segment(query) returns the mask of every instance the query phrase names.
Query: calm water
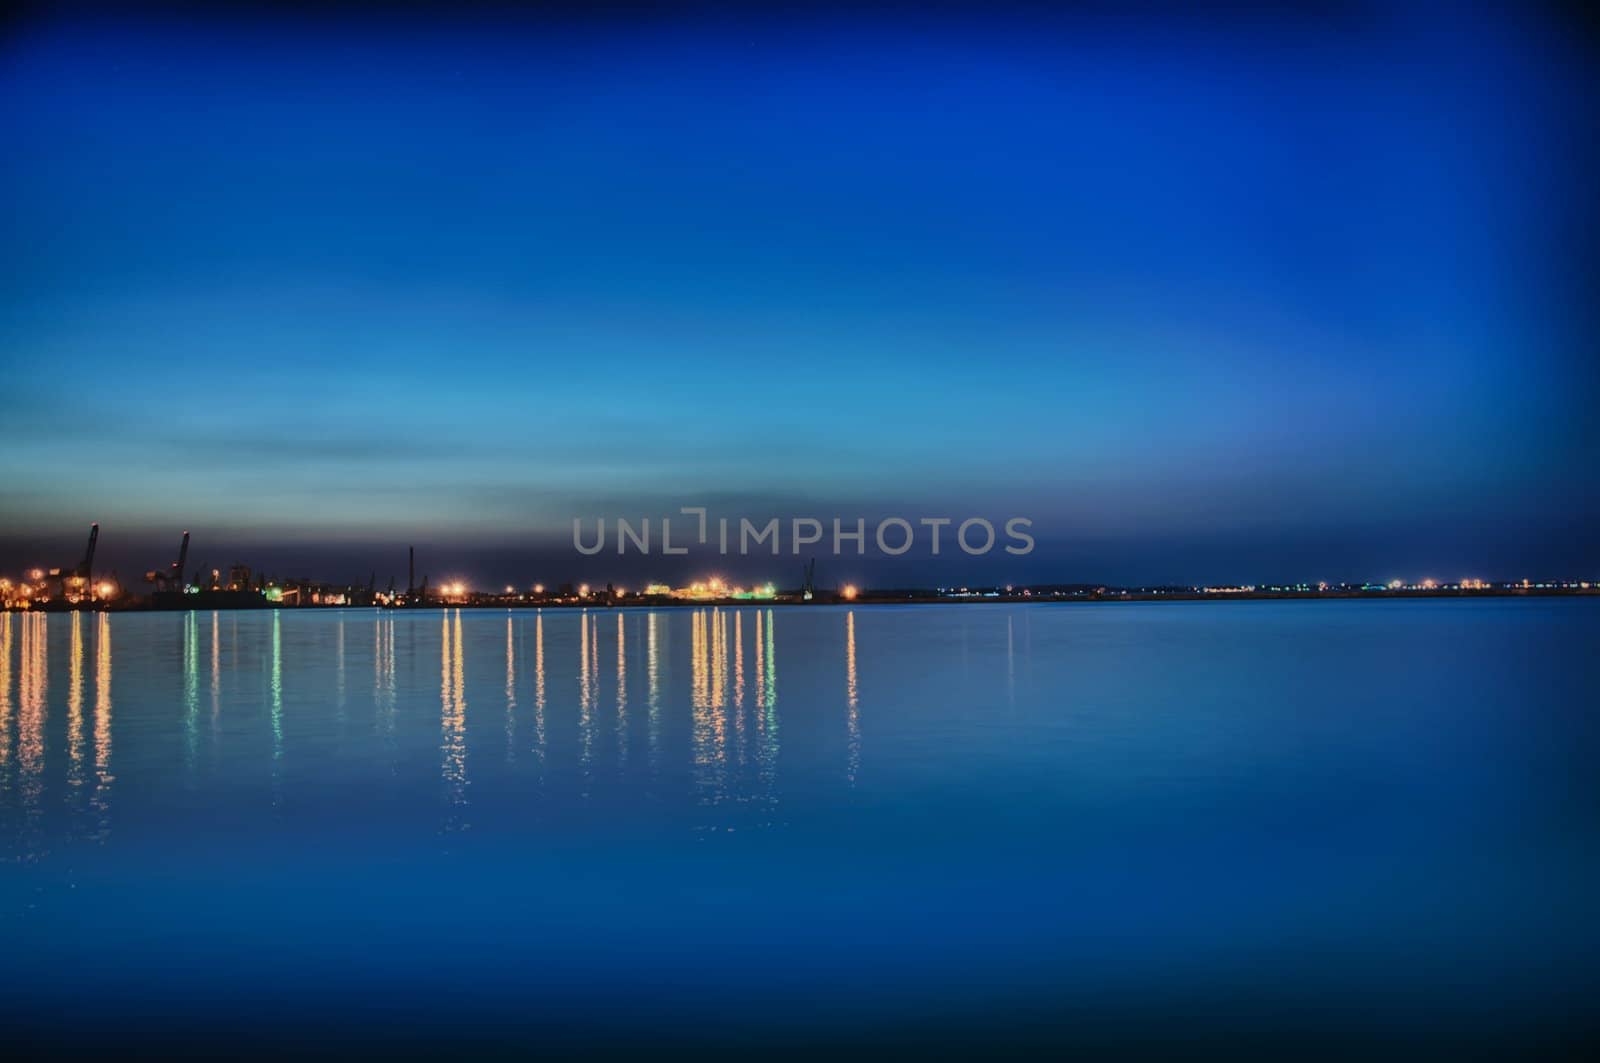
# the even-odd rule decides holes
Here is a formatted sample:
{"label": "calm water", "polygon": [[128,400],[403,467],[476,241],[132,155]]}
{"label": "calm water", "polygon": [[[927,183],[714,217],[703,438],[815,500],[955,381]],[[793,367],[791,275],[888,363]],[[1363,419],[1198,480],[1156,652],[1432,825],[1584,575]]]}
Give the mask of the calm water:
{"label": "calm water", "polygon": [[1258,1031],[1571,1035],[1589,1026],[1600,965],[1596,679],[1600,601],[1511,601],[380,613],[376,611],[0,616],[0,1019],[13,1037],[155,1034],[292,1038],[352,1031],[405,1044],[654,1039],[725,1042],[1022,1037]]}

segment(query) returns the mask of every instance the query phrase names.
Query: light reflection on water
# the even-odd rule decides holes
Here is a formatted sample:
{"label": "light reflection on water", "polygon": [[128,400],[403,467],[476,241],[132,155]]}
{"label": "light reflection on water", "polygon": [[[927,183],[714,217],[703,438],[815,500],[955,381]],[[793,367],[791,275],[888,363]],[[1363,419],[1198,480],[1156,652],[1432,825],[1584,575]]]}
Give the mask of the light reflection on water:
{"label": "light reflection on water", "polygon": [[198,739],[199,688],[199,621],[197,612],[190,611],[184,614],[183,649],[184,705],[184,727],[186,750],[186,767],[193,771]]}
{"label": "light reflection on water", "polygon": [[[224,935],[281,932],[295,961],[315,968],[323,939],[289,930],[302,918],[363,949],[398,938],[444,942],[465,925],[480,951],[503,939],[572,964],[587,939],[604,939],[621,981],[650,957],[671,969],[732,993],[743,984],[705,956],[747,945],[819,1001],[847,996],[819,973],[859,967],[855,986],[965,986],[961,979],[1045,977],[1053,987],[1107,977],[1134,991],[1221,971],[1274,985],[1307,969],[1380,1002],[1443,966],[1468,972],[1449,992],[1494,994],[1513,984],[1552,1000],[1596,975],[1588,899],[1600,886],[1591,844],[1600,819],[1583,797],[1599,747],[1584,667],[1600,646],[1600,602],[1531,602],[1084,607],[751,608],[187,614],[0,614],[0,856],[40,875],[0,884],[14,945],[0,960],[8,985],[69,990],[89,922],[138,971],[152,940],[207,931],[197,912],[220,906]],[[404,954],[382,953],[399,978],[426,979],[440,957],[423,944],[411,970]],[[221,962],[233,985],[253,985],[250,964]],[[229,861],[256,861],[254,876],[228,876]],[[549,929],[577,919],[576,938]]]}
{"label": "light reflection on water", "polygon": [[547,739],[545,721],[546,699],[546,676],[544,630],[544,619],[541,611],[536,615],[534,623],[535,633],[534,725],[535,751],[539,764],[544,765]]}
{"label": "light reflection on water", "polygon": [[395,619],[392,613],[379,613],[374,622],[374,651],[373,655],[375,726],[385,745],[392,751],[395,732],[397,697],[395,666]]}
{"label": "light reflection on water", "polygon": [[96,653],[94,743],[95,788],[91,804],[96,814],[96,840],[103,841],[109,828],[110,792],[114,777],[111,773],[112,735],[112,652],[111,617],[102,612],[96,618]]}
{"label": "light reflection on water", "polygon": [[10,792],[12,749],[12,676],[11,672],[13,613],[0,613],[0,783]]}
{"label": "light reflection on water", "polygon": [[19,793],[30,822],[39,814],[45,751],[45,707],[49,683],[48,670],[48,617],[40,614],[24,614],[21,618],[22,633],[18,685],[18,737]]}
{"label": "light reflection on water", "polygon": [[85,746],[83,696],[83,657],[84,651],[82,633],[83,614],[73,613],[71,617],[70,671],[67,715],[69,767],[67,781],[74,799],[80,793],[84,783],[84,752]]}
{"label": "light reflection on water", "polygon": [[[859,609],[795,611],[714,607],[670,611],[614,610],[401,613],[375,610],[223,615],[0,614],[0,793],[7,809],[39,812],[50,781],[48,735],[52,703],[59,697],[65,793],[94,793],[96,809],[108,813],[113,741],[113,630],[127,633],[124,652],[141,661],[140,685],[120,691],[137,722],[135,755],[140,771],[159,772],[163,727],[181,737],[182,763],[205,784],[234,771],[247,780],[252,749],[268,763],[277,800],[330,765],[331,759],[382,762],[397,771],[417,742],[415,658],[421,628],[438,625],[437,762],[446,807],[459,810],[472,803],[471,752],[492,742],[505,766],[495,773],[496,796],[514,779],[581,779],[583,795],[602,782],[687,780],[696,804],[774,800],[784,757],[779,658],[780,625],[803,624],[804,773],[829,772],[853,786],[869,762],[862,675],[869,654]],[[945,622],[927,666],[949,655],[945,679],[982,692],[982,675],[968,667],[975,639],[994,650],[1000,676],[990,704],[1014,706],[1026,679],[1018,660],[1032,660],[1032,618],[1010,609],[963,614]],[[357,694],[346,681],[360,646],[370,647],[371,693]],[[163,661],[170,661],[179,711],[162,724]],[[552,686],[552,660],[564,656],[575,665],[572,687]],[[208,694],[211,740],[199,746],[201,679]],[[499,727],[492,740],[471,706],[495,706]],[[481,672],[500,675],[494,696],[470,695]],[[686,630],[678,668],[671,667],[668,629]],[[251,661],[265,659],[261,699],[250,696]],[[159,632],[176,628],[177,654],[164,658]],[[900,697],[887,705],[901,726],[914,706]],[[347,733],[342,723],[351,710],[370,723]],[[51,631],[62,637],[63,658],[52,661]],[[230,624],[232,651],[223,654],[222,623]],[[264,728],[253,732],[246,719],[260,710]],[[636,738],[649,756],[632,755]],[[285,629],[297,631],[292,650]]]}
{"label": "light reflection on water", "polygon": [[506,710],[505,718],[506,736],[506,745],[505,754],[508,761],[515,761],[517,743],[516,726],[516,646],[517,632],[513,618],[508,614],[506,620],[506,648],[505,652],[506,666],[505,692]]}
{"label": "light reflection on water", "polygon": [[848,777],[853,786],[859,769],[860,747],[859,696],[856,657],[855,613],[852,609],[846,616],[846,690],[848,714],[849,752]]}
{"label": "light reflection on water", "polygon": [[458,813],[467,803],[467,770],[465,660],[460,609],[452,614],[446,610],[441,616],[441,739],[440,743],[441,773],[451,811],[446,823],[446,830],[462,830],[467,826]]}

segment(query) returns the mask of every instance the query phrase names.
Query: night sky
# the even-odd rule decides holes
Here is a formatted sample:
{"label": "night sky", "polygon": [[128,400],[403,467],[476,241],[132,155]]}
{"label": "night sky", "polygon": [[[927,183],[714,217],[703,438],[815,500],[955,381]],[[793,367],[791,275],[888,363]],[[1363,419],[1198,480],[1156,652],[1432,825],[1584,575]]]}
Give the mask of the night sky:
{"label": "night sky", "polygon": [[521,16],[489,9],[393,17],[269,8],[238,17],[34,15],[0,37],[0,392],[0,570],[76,561],[88,522],[102,522],[101,558],[127,579],[167,561],[183,528],[196,534],[191,559],[331,578],[404,577],[405,545],[416,542],[434,579],[676,578],[721,568],[798,582],[799,562],[576,558],[571,518],[660,516],[697,503],[724,515],[1032,517],[1039,548],[1030,557],[823,561],[836,575],[870,582],[1312,580],[1600,575],[1600,373],[1587,297],[1595,245],[1593,40],[1555,16],[1494,20],[1378,6],[1355,14],[1218,19],[1047,15],[1036,9],[874,9],[870,14]]}

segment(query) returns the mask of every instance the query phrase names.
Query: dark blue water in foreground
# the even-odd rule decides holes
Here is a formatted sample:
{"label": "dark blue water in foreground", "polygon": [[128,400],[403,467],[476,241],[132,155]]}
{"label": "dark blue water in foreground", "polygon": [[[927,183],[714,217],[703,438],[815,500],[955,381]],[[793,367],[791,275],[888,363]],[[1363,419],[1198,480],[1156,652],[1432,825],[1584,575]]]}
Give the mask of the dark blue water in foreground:
{"label": "dark blue water in foreground", "polygon": [[1460,601],[385,613],[366,611],[0,616],[0,1019],[13,1042],[58,1048],[80,1038],[169,1038],[237,1045],[352,1037],[404,1046],[842,1045],[1233,1036],[1546,1039],[1591,1033],[1600,962],[1600,801],[1596,680],[1600,600]]}

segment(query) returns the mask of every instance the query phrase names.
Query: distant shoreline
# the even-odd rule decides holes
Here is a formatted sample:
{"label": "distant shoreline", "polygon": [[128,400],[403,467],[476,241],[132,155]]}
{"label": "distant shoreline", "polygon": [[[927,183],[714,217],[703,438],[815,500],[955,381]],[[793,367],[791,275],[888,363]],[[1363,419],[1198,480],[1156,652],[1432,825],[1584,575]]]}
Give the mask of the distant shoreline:
{"label": "distant shoreline", "polygon": [[953,605],[1036,604],[1046,605],[1126,603],[1130,602],[1375,601],[1457,599],[1583,598],[1600,596],[1600,585],[1583,588],[1404,589],[1373,591],[1275,591],[1204,592],[1108,591],[1101,593],[1058,593],[943,596],[932,593],[877,594],[863,593],[849,600],[829,594],[807,602],[792,598],[687,600],[660,598],[613,601],[527,601],[487,600],[452,602],[431,601],[424,604],[401,606],[374,604],[326,604],[286,605],[270,602],[206,601],[203,592],[187,608],[174,604],[151,604],[147,599],[128,604],[108,603],[83,604],[49,603],[27,608],[7,607],[0,612],[29,613],[82,612],[147,613],[206,611],[325,611],[351,609],[394,611],[428,611],[452,609],[493,610],[551,609],[557,610],[724,608],[802,608],[816,606]]}

